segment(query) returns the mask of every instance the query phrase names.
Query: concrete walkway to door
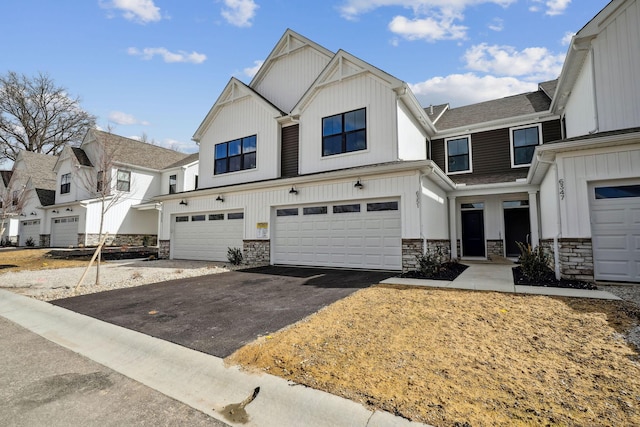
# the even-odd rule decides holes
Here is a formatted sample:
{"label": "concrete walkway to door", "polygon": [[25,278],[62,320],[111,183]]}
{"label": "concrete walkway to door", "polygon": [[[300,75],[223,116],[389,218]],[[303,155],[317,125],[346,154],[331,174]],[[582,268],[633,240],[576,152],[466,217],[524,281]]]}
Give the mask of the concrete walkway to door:
{"label": "concrete walkway to door", "polygon": [[461,261],[469,267],[453,281],[415,279],[395,277],[384,280],[380,283],[416,286],[420,286],[466,290],[489,291],[524,294],[586,298],[614,300],[621,300],[615,295],[606,291],[534,286],[514,285],[512,271],[513,263],[496,263],[488,261]]}

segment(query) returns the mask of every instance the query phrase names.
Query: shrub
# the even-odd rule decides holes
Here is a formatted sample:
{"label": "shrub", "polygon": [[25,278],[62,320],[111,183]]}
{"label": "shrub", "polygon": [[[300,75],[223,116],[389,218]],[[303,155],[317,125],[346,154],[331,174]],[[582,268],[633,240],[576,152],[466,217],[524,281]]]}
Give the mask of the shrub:
{"label": "shrub", "polygon": [[229,246],[227,253],[227,257],[229,262],[233,265],[239,265],[242,263],[243,259],[242,250],[239,248],[230,248]]}
{"label": "shrub", "polygon": [[26,246],[30,247],[34,247],[35,245],[35,243],[32,237],[30,237],[25,241]]}
{"label": "shrub", "polygon": [[542,281],[549,273],[551,271],[549,267],[549,255],[545,253],[542,247],[538,246],[534,249],[532,249],[531,245],[520,242],[516,242],[521,252],[519,260],[523,274],[533,281]]}
{"label": "shrub", "polygon": [[418,264],[418,271],[423,275],[428,277],[431,276],[435,276],[443,269],[443,265],[446,260],[446,257],[441,248],[437,247],[434,251],[428,251],[424,254],[418,255],[416,257]]}

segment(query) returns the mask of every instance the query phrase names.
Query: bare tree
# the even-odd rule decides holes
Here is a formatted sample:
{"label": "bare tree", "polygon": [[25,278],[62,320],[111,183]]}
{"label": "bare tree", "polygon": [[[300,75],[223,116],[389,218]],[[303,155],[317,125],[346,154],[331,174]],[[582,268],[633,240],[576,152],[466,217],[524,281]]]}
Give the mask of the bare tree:
{"label": "bare tree", "polygon": [[15,171],[7,187],[4,187],[0,193],[0,239],[4,234],[9,220],[16,217],[21,213],[25,203],[26,197],[26,184],[17,173]]}
{"label": "bare tree", "polygon": [[[100,214],[99,237],[98,241],[101,242],[104,234],[104,222],[106,214],[110,209],[128,197],[133,185],[129,171],[128,181],[120,178],[125,178],[118,175],[126,173],[117,169],[116,162],[117,147],[106,143],[102,140],[96,140],[95,145],[92,151],[94,154],[92,157],[93,168],[89,168],[85,173],[79,173],[80,186],[87,191],[92,199],[97,200],[100,204]],[[96,265],[97,266],[95,282],[96,286],[100,284],[100,266],[102,254],[102,247],[100,247]]]}
{"label": "bare tree", "polygon": [[53,155],[59,154],[66,145],[78,144],[89,129],[95,126],[96,117],[81,109],[79,98],[71,98],[64,87],[57,86],[45,73],[32,78],[10,71],[5,75],[0,77],[0,162],[5,159],[15,160],[19,152],[23,150]]}

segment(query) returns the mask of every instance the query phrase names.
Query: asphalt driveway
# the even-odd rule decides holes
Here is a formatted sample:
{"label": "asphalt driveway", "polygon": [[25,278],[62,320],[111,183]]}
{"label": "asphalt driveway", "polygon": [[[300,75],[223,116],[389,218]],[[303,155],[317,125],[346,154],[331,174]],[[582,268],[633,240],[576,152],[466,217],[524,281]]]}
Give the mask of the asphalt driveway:
{"label": "asphalt driveway", "polygon": [[241,347],[261,336],[277,331],[360,289],[365,288],[397,274],[396,272],[342,270],[270,266],[178,280],[57,300],[51,303],[95,318],[219,357],[225,358]]}

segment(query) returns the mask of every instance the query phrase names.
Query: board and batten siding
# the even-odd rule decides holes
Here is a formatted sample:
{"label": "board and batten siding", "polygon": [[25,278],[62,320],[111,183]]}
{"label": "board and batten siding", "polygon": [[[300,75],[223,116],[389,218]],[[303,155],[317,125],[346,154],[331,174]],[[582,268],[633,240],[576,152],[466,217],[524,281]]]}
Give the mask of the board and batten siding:
{"label": "board and batten siding", "polygon": [[562,237],[586,238],[591,236],[591,230],[590,217],[584,213],[589,212],[589,202],[588,183],[594,181],[633,178],[638,176],[638,166],[640,162],[640,149],[636,145],[583,151],[578,154],[570,153],[563,153],[558,155],[556,160],[558,164],[558,179],[562,181],[563,192],[564,196],[560,195],[560,205],[562,229]]}
{"label": "board and batten siding", "polygon": [[282,152],[281,159],[281,177],[293,177],[298,176],[299,172],[298,169],[299,147],[299,125],[291,125],[293,126],[283,127],[281,131],[281,148]]}
{"label": "board and batten siding", "polygon": [[398,158],[402,160],[422,160],[426,159],[426,135],[421,129],[419,125],[403,103],[398,101],[397,113],[398,121]]}
{"label": "board and batten siding", "polygon": [[305,46],[292,52],[277,58],[271,64],[267,73],[253,89],[271,102],[284,112],[290,112],[328,63],[331,59],[309,46]]}
{"label": "board and batten siding", "polygon": [[566,134],[567,138],[585,135],[597,128],[593,76],[593,66],[591,53],[589,53],[582,67],[570,94],[565,110]]}
{"label": "board and batten siding", "polygon": [[[393,161],[398,159],[397,138],[397,119],[396,94],[390,87],[367,72],[356,76],[326,85],[320,90],[302,112],[300,119],[300,174],[334,170]],[[359,109],[366,108],[367,150],[322,157],[322,118]]]}
{"label": "board and batten siding", "polygon": [[[268,223],[270,233],[273,229],[272,208],[305,205],[320,205],[327,203],[355,200],[366,200],[399,198],[401,200],[402,238],[420,238],[420,208],[416,201],[416,193],[419,188],[419,171],[360,177],[365,189],[359,190],[353,187],[357,177],[295,185],[298,195],[289,194],[291,185],[273,187],[241,192],[224,191],[224,203],[215,201],[216,195],[198,197],[195,193],[188,197],[188,206],[179,205],[180,199],[165,201],[163,205],[161,232],[160,239],[169,239],[174,216],[198,213],[233,210],[244,210],[244,239],[256,239],[257,223]],[[439,232],[448,228],[444,225],[446,217],[446,202],[432,204],[429,210],[423,208],[423,225],[427,238],[444,238]],[[427,184],[443,201],[447,196],[433,184]],[[442,213],[430,209],[445,209]]]}
{"label": "board and batten siding", "polygon": [[637,127],[640,114],[640,79],[638,79],[638,70],[640,70],[640,5],[638,1],[630,1],[625,3],[625,7],[616,11],[603,22],[602,29],[593,43],[594,51],[596,88],[597,94],[599,132]]}
{"label": "board and batten siding", "polygon": [[559,232],[558,215],[558,187],[556,177],[556,165],[552,165],[547,172],[540,185],[539,195],[540,213],[540,225],[541,223],[540,234],[542,239],[551,239],[557,236]]}
{"label": "board and batten siding", "polygon": [[[200,140],[199,187],[204,188],[277,178],[280,172],[279,125],[275,119],[273,110],[266,109],[266,105],[250,95],[223,106]],[[216,144],[230,141],[257,134],[257,167],[252,169],[217,175],[214,175],[214,148]]]}

